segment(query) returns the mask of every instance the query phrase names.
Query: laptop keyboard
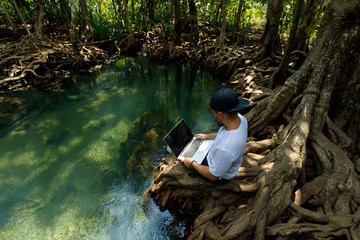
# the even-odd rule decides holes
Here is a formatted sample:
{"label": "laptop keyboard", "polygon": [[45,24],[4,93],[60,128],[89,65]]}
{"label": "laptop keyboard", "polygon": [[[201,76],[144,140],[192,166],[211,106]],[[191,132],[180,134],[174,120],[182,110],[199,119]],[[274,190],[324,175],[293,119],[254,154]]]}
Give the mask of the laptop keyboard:
{"label": "laptop keyboard", "polygon": [[192,157],[195,153],[199,147],[202,142],[202,140],[196,139],[195,139],[187,149],[182,155],[182,156],[187,157]]}

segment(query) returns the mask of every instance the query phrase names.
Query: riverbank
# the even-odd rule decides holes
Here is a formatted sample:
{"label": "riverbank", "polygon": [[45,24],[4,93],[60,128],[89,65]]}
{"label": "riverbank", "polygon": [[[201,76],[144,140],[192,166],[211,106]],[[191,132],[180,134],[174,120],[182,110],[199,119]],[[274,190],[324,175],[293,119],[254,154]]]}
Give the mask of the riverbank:
{"label": "riverbank", "polygon": [[141,54],[154,61],[163,62],[189,62],[210,72],[225,81],[229,79],[236,69],[251,64],[251,55],[254,51],[255,43],[259,36],[259,30],[255,28],[248,36],[232,34],[226,46],[222,47],[216,46],[216,37],[213,33],[214,29],[209,26],[205,26],[201,29],[204,34],[196,47],[184,38],[181,45],[176,45],[170,41],[161,42],[161,32],[156,29],[148,32],[135,32],[133,41],[130,41],[128,35],[124,34],[114,39],[98,41],[87,41],[78,42],[81,58],[76,58],[66,31],[58,29],[47,30],[40,39],[24,35],[16,39],[0,38],[0,54],[1,58],[0,67],[0,93],[8,93],[14,91],[19,91],[31,88],[42,89],[54,92],[59,91],[62,82],[76,75],[93,71],[120,57],[128,55]]}

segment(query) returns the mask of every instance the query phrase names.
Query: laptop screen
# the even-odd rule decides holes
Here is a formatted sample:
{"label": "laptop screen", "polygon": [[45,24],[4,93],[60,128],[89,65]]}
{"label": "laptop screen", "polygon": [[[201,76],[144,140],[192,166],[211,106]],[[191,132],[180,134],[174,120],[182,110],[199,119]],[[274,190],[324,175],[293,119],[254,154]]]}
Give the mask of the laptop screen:
{"label": "laptop screen", "polygon": [[181,119],[178,123],[164,138],[165,141],[176,156],[178,156],[185,147],[189,141],[193,138],[193,135],[191,131],[184,120],[185,119]]}

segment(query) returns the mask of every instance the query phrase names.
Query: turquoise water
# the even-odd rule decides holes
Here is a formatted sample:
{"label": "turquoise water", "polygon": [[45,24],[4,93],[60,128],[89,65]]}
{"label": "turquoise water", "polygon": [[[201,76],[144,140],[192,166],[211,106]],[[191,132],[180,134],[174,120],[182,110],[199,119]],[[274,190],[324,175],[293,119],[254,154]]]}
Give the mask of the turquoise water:
{"label": "turquoise water", "polygon": [[162,139],[164,133],[183,116],[194,132],[208,132],[217,129],[211,116],[208,112],[207,98],[222,85],[208,73],[185,65],[156,65],[143,58],[123,58],[87,76],[77,78],[65,85],[62,92],[54,94],[31,91],[19,93],[18,110],[11,108],[12,119],[16,119],[10,128],[0,129],[4,133],[0,140],[0,239],[175,239],[182,236],[185,227],[167,212],[162,212],[150,201],[145,213],[142,207],[142,195],[151,182],[151,170],[167,155]]}

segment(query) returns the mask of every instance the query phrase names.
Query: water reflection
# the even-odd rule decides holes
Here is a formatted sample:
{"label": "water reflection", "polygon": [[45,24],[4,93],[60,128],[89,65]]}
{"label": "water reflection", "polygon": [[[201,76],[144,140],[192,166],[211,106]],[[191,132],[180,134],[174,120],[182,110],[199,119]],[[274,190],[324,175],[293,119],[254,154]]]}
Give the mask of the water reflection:
{"label": "water reflection", "polygon": [[152,169],[166,154],[162,141],[162,137],[169,127],[184,117],[194,132],[215,130],[212,118],[207,112],[207,98],[221,85],[207,73],[184,65],[153,65],[143,58],[125,58],[91,75],[75,79],[67,83],[63,92],[55,94],[28,91],[12,96],[12,102],[16,98],[16,103],[8,104],[9,109],[1,115],[3,122],[12,125],[2,125],[0,144],[0,239],[168,239],[181,234],[183,226],[179,223],[171,233],[165,229],[174,219],[167,213],[161,213],[150,205],[150,219],[146,218],[141,206],[142,195],[149,183]]}

